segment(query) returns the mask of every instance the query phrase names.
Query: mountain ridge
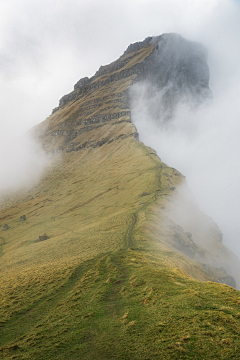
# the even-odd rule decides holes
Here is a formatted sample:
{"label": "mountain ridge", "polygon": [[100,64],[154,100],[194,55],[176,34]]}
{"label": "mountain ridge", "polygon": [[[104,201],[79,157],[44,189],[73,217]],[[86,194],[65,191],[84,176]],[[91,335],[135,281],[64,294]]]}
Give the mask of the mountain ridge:
{"label": "mountain ridge", "polygon": [[[74,91],[60,99],[60,108],[52,114],[50,123],[41,136],[46,151],[61,152],[66,150],[67,153],[101,147],[112,143],[120,139],[133,138],[138,140],[139,136],[137,130],[131,120],[131,110],[129,94],[129,90],[133,84],[149,81],[153,84],[149,91],[151,96],[156,87],[166,89],[155,110],[156,116],[162,115],[165,121],[169,121],[169,117],[173,116],[175,108],[180,101],[194,102],[194,106],[212,96],[209,87],[209,72],[207,64],[207,51],[202,45],[188,41],[176,34],[164,34],[157,37],[148,37],[144,41],[131,44],[120,58],[112,63],[100,68],[93,77],[87,80],[86,78],[80,79],[74,87]],[[191,238],[175,242],[174,247],[191,252]],[[226,279],[230,285],[236,286],[236,282],[230,265],[225,265],[232,276],[227,276],[220,271],[219,279]],[[190,69],[186,75],[187,66],[194,61],[195,67],[191,65]],[[219,261],[215,259],[218,268],[224,268]],[[171,59],[170,65],[174,70],[170,73],[169,66],[169,59]],[[54,138],[58,138],[57,147],[54,143]],[[200,262],[205,263],[204,255]],[[216,235],[220,240],[222,234]],[[199,246],[203,240],[202,238],[197,245]],[[167,103],[167,116],[165,109]],[[182,78],[189,80],[184,82]],[[170,177],[166,178],[170,183]],[[169,185],[169,189],[175,187]],[[237,259],[233,263],[237,265]],[[198,55],[199,60],[195,60]],[[210,262],[208,266],[214,264]]]}
{"label": "mountain ridge", "polygon": [[[168,122],[179,100],[197,99],[199,103],[210,96],[208,67],[201,63],[207,59],[204,49],[199,61],[202,72],[193,67],[187,77],[186,66],[176,67],[172,75],[190,79],[180,91],[172,80],[168,83],[159,69],[160,78],[154,76],[157,70],[155,55],[162,51],[165,55],[164,67],[169,58],[169,43],[184,42],[178,35],[166,34],[130,46],[117,61],[102,68],[90,79],[83,78],[77,82],[72,93],[64,96],[50,117],[33,129],[34,136],[40,140],[46,152],[57,155],[51,167],[46,170],[40,182],[32,189],[14,194],[1,205],[0,221],[9,225],[9,230],[2,230],[0,265],[2,276],[0,283],[1,293],[0,356],[9,359],[15,356],[19,359],[81,358],[85,359],[98,358],[158,358],[164,354],[166,358],[206,358],[210,350],[215,354],[226,350],[226,356],[235,356],[239,326],[239,292],[232,288],[239,277],[240,268],[238,259],[222,245],[222,235],[216,224],[199,210],[182,174],[163,163],[154,150],[139,141],[136,127],[131,121],[131,110],[128,91],[131,85],[151,77],[163,84],[165,89],[163,102],[154,110]],[[170,97],[173,101],[167,114],[165,106]],[[208,330],[210,320],[217,324]],[[39,241],[41,234],[46,234],[44,241]],[[193,80],[199,82],[195,92]],[[20,222],[19,218],[24,215],[27,219]],[[186,41],[187,48],[195,45]],[[179,56],[183,66],[185,57]]]}

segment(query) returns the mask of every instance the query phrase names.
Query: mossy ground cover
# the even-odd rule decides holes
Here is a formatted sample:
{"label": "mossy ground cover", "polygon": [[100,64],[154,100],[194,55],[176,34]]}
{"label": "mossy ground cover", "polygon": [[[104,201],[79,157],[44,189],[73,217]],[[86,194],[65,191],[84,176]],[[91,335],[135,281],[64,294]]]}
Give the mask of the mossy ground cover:
{"label": "mossy ground cover", "polygon": [[229,287],[214,283],[200,283],[161,265],[158,258],[160,254],[129,249],[123,249],[115,253],[101,255],[82,264],[74,270],[61,286],[57,286],[29,308],[16,313],[10,320],[1,325],[1,346],[0,357],[8,359],[130,359],[237,359],[240,348],[240,299],[239,292]]}
{"label": "mossy ground cover", "polygon": [[[187,258],[164,247],[153,225],[160,219],[155,207],[161,206],[171,190],[164,174],[168,171],[170,176],[177,172],[165,166],[151,149],[132,139],[120,140],[113,146],[109,145],[73,154],[66,154],[60,163],[50,170],[37,188],[9,202],[1,212],[2,222],[10,224],[10,230],[2,231],[0,262],[1,269],[0,330],[0,358],[9,359],[152,359],[202,359],[237,358],[239,326],[239,293],[234,289],[217,284],[194,281],[178,267],[187,269],[197,278],[205,278],[199,268]],[[38,236],[45,232],[51,237],[47,240],[39,243]],[[180,176],[171,176],[173,185],[181,181]],[[27,221],[20,222],[19,217],[25,213]]]}
{"label": "mossy ground cover", "polygon": [[[171,190],[164,174],[168,171],[170,176],[177,172],[163,165],[153,151],[132,138],[114,144],[113,151],[108,151],[111,145],[74,154],[66,154],[62,161],[47,173],[38,187],[26,194],[20,195],[1,211],[2,221],[10,224],[10,230],[2,231],[0,262],[2,274],[1,281],[0,358],[9,359],[153,359],[176,359],[237,358],[239,326],[239,293],[234,289],[217,284],[194,281],[178,267],[189,269],[196,278],[204,277],[197,266],[181,255],[164,247],[153,225],[160,219],[154,209],[162,204]],[[47,240],[39,243],[38,236],[45,232],[51,237]],[[181,182],[180,176],[171,177],[173,184]],[[25,213],[27,221],[20,222],[19,217]]]}

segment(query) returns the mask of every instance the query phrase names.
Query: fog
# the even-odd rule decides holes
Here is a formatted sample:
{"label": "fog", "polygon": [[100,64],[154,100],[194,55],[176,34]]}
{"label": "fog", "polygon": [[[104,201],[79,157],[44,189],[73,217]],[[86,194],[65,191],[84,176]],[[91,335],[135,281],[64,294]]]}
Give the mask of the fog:
{"label": "fog", "polygon": [[11,141],[2,139],[0,146],[0,163],[1,167],[0,186],[0,202],[2,196],[11,194],[19,190],[27,190],[37,184],[46,168],[51,165],[52,160],[52,156],[46,154],[39,143],[38,143],[29,132]]}
{"label": "fog", "polygon": [[[39,179],[48,161],[39,146],[31,138],[23,141],[16,140],[29,129],[46,118],[57,105],[60,97],[71,91],[74,85],[81,77],[92,76],[99,67],[117,59],[131,43],[142,40],[147,37],[169,32],[175,32],[190,40],[199,41],[208,48],[208,59],[211,76],[210,85],[214,97],[212,102],[194,113],[184,106],[180,107],[171,128],[160,132],[156,130],[144,116],[144,100],[141,105],[135,104],[135,121],[142,141],[156,149],[163,161],[179,170],[184,174],[200,205],[219,225],[224,234],[224,241],[240,258],[239,235],[239,160],[239,114],[238,97],[239,91],[240,25],[239,0],[204,0],[200,1],[184,0],[124,0],[120,1],[108,0],[37,0],[33,2],[29,0],[13,0],[10,2],[2,1],[0,5],[0,111],[1,117],[0,148],[0,187],[4,189],[23,187],[27,183]],[[145,90],[138,89],[141,100]]]}
{"label": "fog", "polygon": [[[136,83],[131,90],[131,103],[132,119],[140,135],[140,140],[155,149],[162,161],[182,172],[195,196],[199,205],[219,226],[223,234],[223,243],[227,246],[240,258],[240,187],[239,183],[240,177],[240,108],[239,104],[240,82],[240,71],[239,62],[240,48],[237,40],[240,36],[240,26],[234,21],[239,14],[239,9],[226,5],[233,5],[225,1],[227,19],[225,19],[225,27],[221,29],[217,20],[224,19],[221,13],[224,7],[215,14],[214,26],[206,28],[197,36],[197,40],[207,43],[209,58],[209,64],[211,77],[210,86],[214,96],[197,108],[191,103],[181,102],[178,106],[172,119],[164,122],[164,113],[160,110],[158,120],[151,110],[158,103],[158,107],[164,92],[156,89],[153,96],[153,90],[148,82]],[[207,29],[208,39],[204,36]],[[221,43],[217,39],[221,37]],[[216,29],[220,31],[216,34]]]}

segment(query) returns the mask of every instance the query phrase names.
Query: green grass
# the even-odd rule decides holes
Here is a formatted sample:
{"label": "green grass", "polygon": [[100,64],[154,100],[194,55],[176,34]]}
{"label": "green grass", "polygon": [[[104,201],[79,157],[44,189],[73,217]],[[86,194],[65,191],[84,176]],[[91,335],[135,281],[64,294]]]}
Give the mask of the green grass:
{"label": "green grass", "polygon": [[[91,156],[84,151],[65,155],[62,161],[46,174],[40,185],[29,193],[20,195],[2,210],[1,217],[10,225],[10,229],[2,233],[0,265],[2,270],[0,282],[1,289],[0,308],[1,313],[0,328],[0,358],[9,359],[160,359],[182,359],[231,358],[239,345],[238,339],[239,293],[230,287],[212,283],[200,283],[190,278],[189,274],[197,279],[206,280],[210,278],[199,265],[171,249],[165,242],[168,238],[169,223],[158,210],[166,201],[166,196],[170,191],[165,175],[166,170],[171,175],[177,171],[166,167],[150,150],[132,138],[114,145],[109,157],[109,145],[100,149],[89,150]],[[38,236],[46,232],[51,238],[38,243]],[[182,181],[181,176],[171,177],[175,185]],[[25,213],[27,217],[26,222],[19,222],[19,217]],[[151,195],[142,196],[145,191]]]}
{"label": "green grass", "polygon": [[53,289],[28,309],[24,307],[9,320],[1,326],[1,356],[5,359],[95,359],[232,359],[237,359],[240,345],[239,335],[240,331],[240,299],[239,292],[229,287],[214,283],[203,283],[192,280],[187,276],[180,275],[166,267],[160,265],[158,254],[149,252],[127,249],[111,254],[104,254],[84,263],[73,271],[65,283]]}
{"label": "green grass", "polygon": [[[239,359],[239,344],[240,298],[239,292],[230,287],[207,281],[217,279],[218,269],[211,275],[205,271],[202,266],[174,249],[175,228],[185,241],[190,241],[186,231],[191,232],[194,239],[204,238],[217,256],[227,252],[219,241],[219,231],[216,225],[200,212],[194,202],[181,201],[196,217],[200,226],[193,221],[193,229],[184,229],[178,226],[178,221],[169,216],[181,208],[178,195],[175,199],[173,190],[184,182],[183,176],[175,170],[162,163],[154,151],[131,137],[136,130],[128,116],[109,121],[85,132],[79,121],[95,115],[127,110],[125,102],[120,100],[137,75],[133,73],[131,76],[92,90],[65,105],[37,127],[36,131],[48,151],[56,150],[93,142],[107,138],[112,141],[94,148],[87,146],[75,152],[62,152],[58,159],[46,171],[38,185],[31,189],[6,196],[0,210],[0,225],[9,224],[10,230],[0,230],[0,359],[38,360],[53,359],[79,360],[106,359]],[[124,56],[126,69],[143,60],[154,49],[150,47]],[[52,135],[59,129],[78,131],[76,138]],[[39,235],[48,234],[49,239],[39,242]],[[196,255],[201,260],[202,250],[199,246]],[[18,221],[21,215],[26,215],[26,221]],[[206,251],[204,261],[212,255]],[[109,75],[103,75],[101,80],[106,80]],[[202,229],[202,224],[207,224],[207,230]]]}

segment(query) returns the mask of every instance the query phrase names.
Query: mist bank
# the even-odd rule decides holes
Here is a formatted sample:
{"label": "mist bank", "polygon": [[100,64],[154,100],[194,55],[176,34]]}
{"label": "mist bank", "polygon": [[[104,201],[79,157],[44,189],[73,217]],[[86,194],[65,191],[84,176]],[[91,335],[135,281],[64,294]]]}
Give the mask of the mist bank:
{"label": "mist bank", "polygon": [[[198,106],[190,99],[180,99],[170,117],[166,118],[165,114],[160,106],[165,91],[152,86],[148,81],[134,84],[130,90],[132,122],[136,125],[141,141],[156,150],[161,160],[180,171],[186,178],[188,183],[194,194],[201,209],[217,223],[223,233],[223,243],[228,247],[240,258],[240,208],[239,204],[240,194],[239,180],[240,174],[239,156],[240,152],[240,115],[239,98],[240,86],[238,68],[230,66],[235,62],[236,53],[231,43],[229,47],[227,43],[222,48],[232,60],[229,64],[228,71],[226,71],[226,61],[222,66],[216,65],[213,70],[214,75],[211,81],[214,95]],[[213,59],[220,61],[225,58],[223,52],[220,57],[219,46],[215,52],[214,43],[209,50],[210,54],[210,74],[212,73]],[[156,111],[151,109],[158,109],[158,116]]]}
{"label": "mist bank", "polygon": [[0,201],[2,196],[7,195],[20,190],[27,190],[38,183],[45,169],[51,165],[52,161],[52,156],[46,154],[41,145],[32,135],[30,131],[13,140],[5,139],[1,138],[0,145]]}

